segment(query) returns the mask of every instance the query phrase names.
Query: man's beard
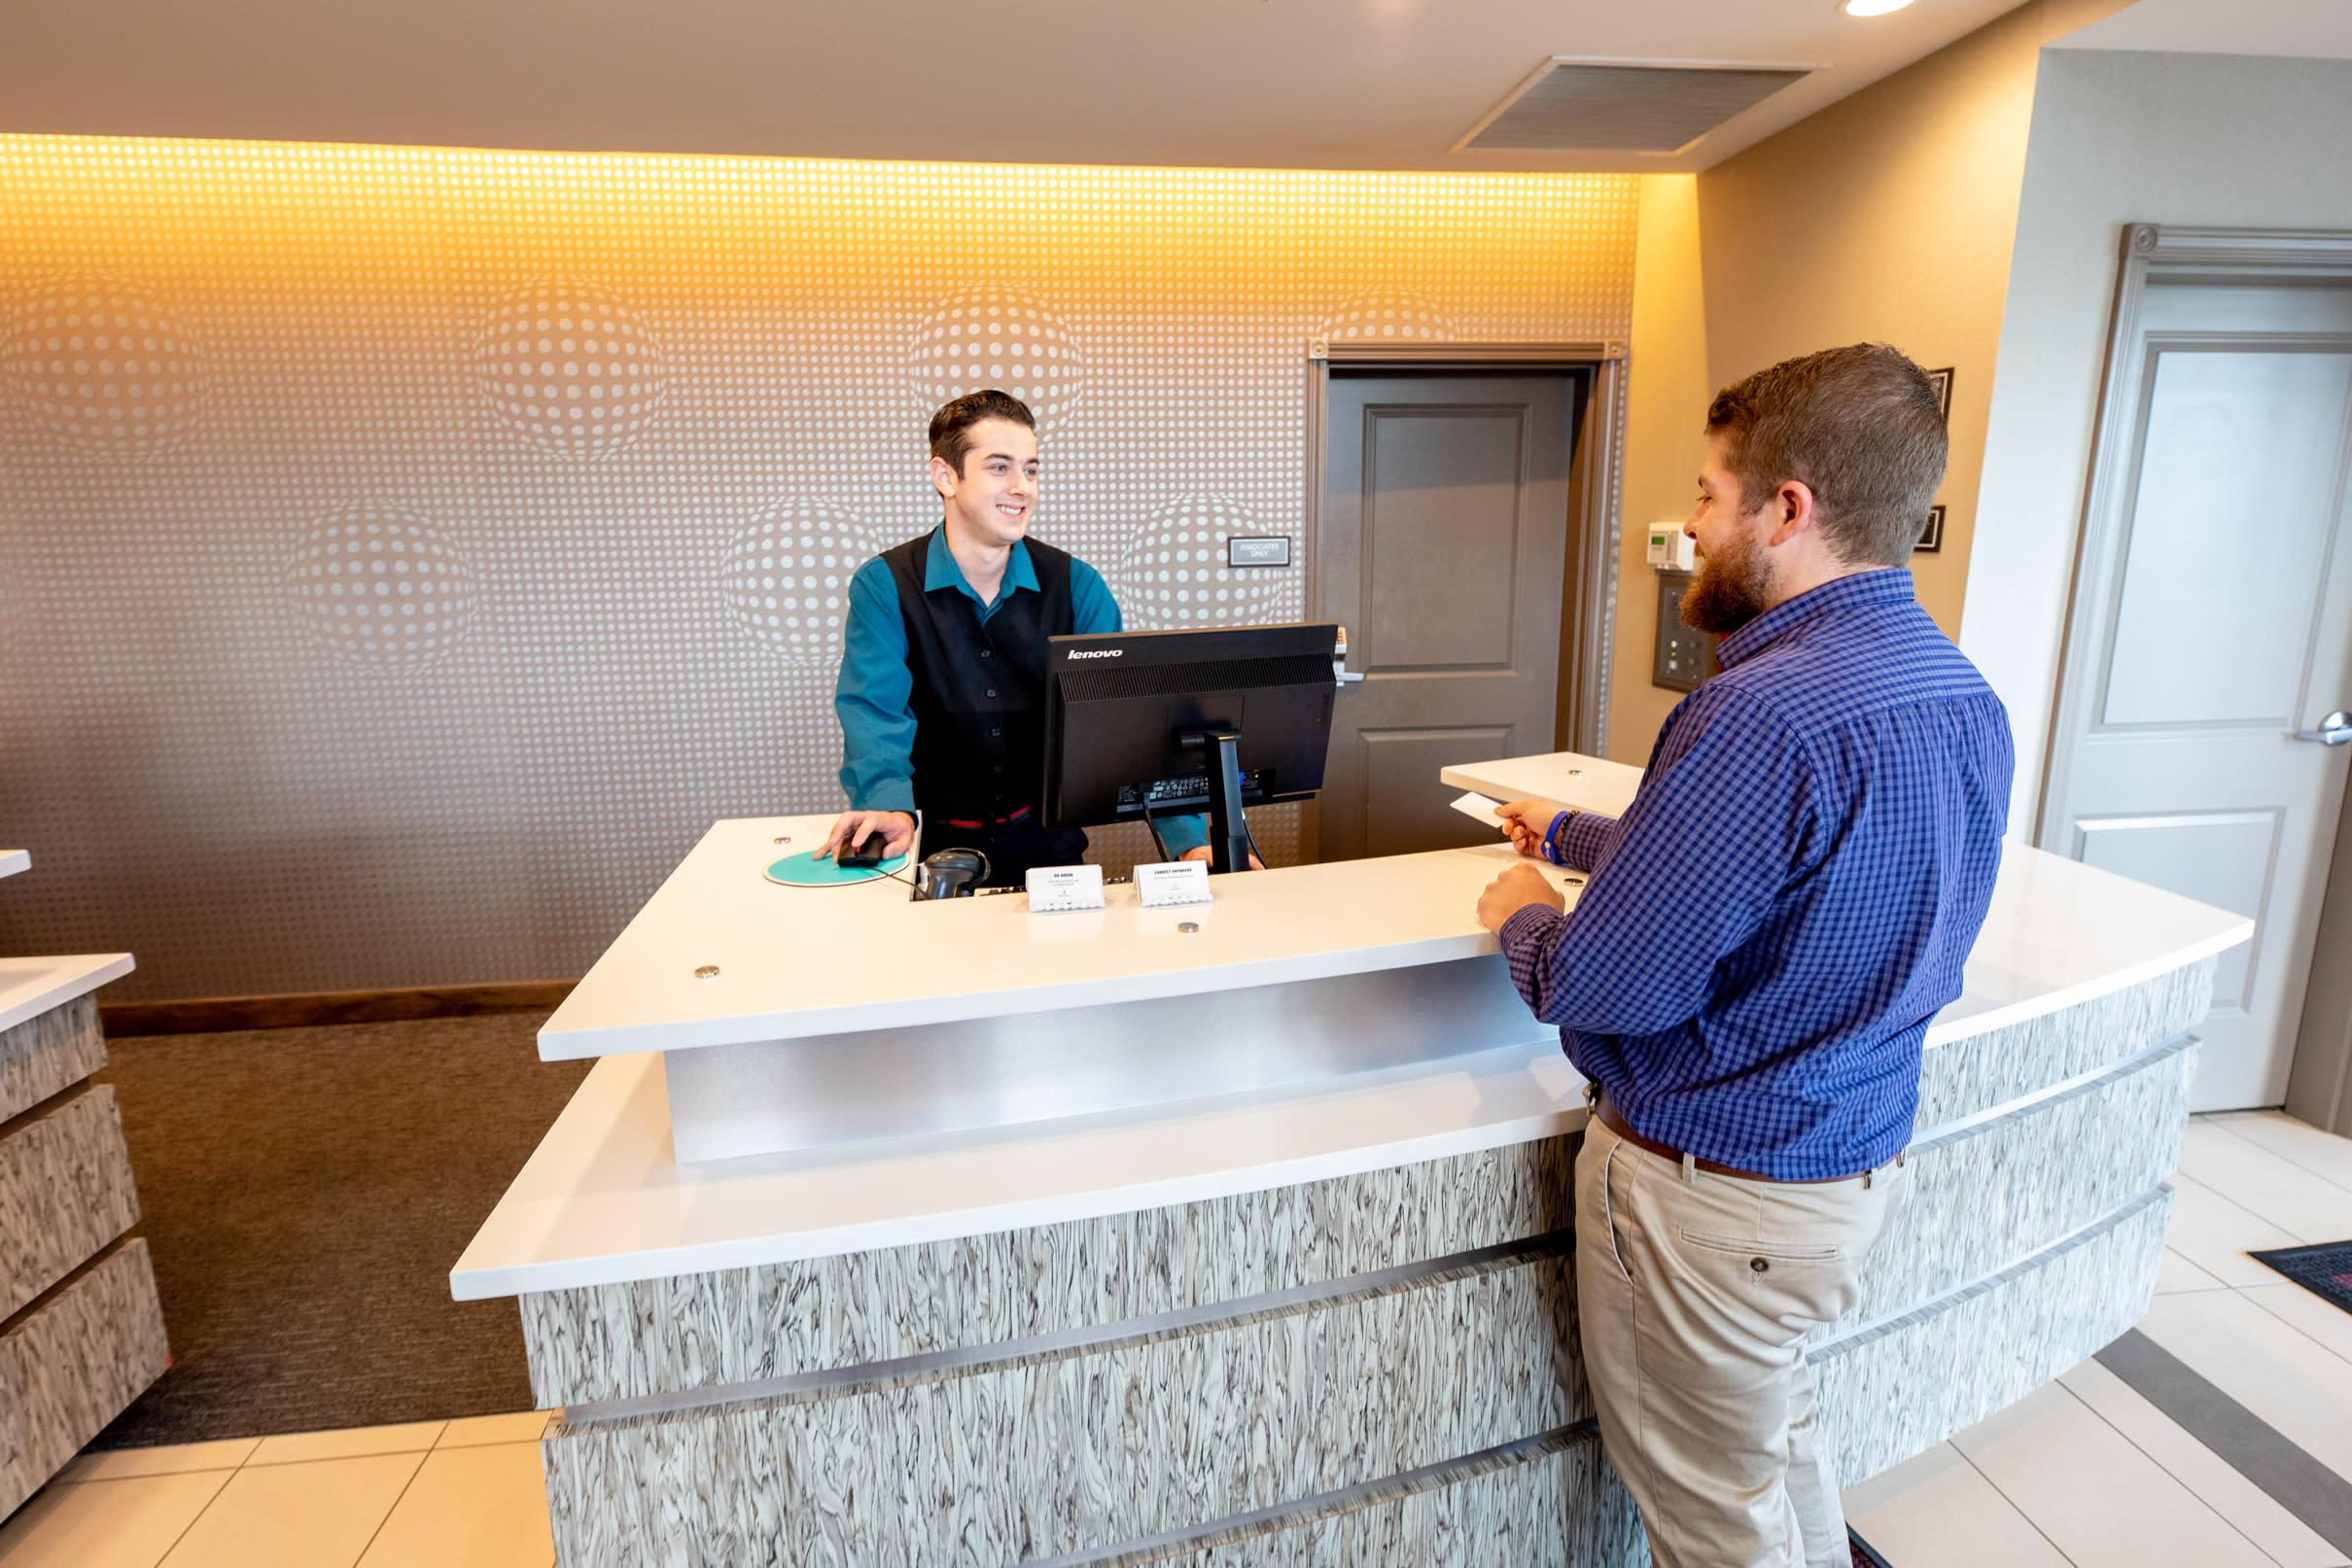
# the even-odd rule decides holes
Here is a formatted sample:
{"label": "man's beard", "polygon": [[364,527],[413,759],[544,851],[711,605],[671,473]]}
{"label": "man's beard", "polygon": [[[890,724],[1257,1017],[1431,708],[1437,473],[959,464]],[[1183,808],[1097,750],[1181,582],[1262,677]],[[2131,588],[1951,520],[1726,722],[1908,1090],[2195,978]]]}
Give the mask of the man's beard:
{"label": "man's beard", "polygon": [[1713,552],[1703,558],[1699,575],[1680,600],[1679,611],[1686,626],[1722,637],[1738,631],[1770,608],[1773,575],[1766,550],[1754,536],[1746,535],[1737,553]]}

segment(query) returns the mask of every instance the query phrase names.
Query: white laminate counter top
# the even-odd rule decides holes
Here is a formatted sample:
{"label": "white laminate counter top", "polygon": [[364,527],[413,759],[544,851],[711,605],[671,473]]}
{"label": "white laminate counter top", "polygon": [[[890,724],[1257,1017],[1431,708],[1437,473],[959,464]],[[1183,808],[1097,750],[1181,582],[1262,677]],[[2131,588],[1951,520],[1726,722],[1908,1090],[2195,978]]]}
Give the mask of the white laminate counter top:
{"label": "white laminate counter top", "polygon": [[[658,1055],[619,1055],[597,1065],[451,1273],[454,1295],[470,1299],[751,1266],[978,1234],[1257,1190],[1506,1144],[1578,1126],[1581,1081],[1547,1042],[1294,1087],[1056,1121],[681,1166],[673,1156],[666,1086]],[[1348,939],[1419,942],[1434,958],[1492,950],[1469,916],[1478,889],[1511,856],[1501,846],[1220,879],[1220,899],[1204,923],[1231,934],[1180,971],[1154,945],[1195,941],[1146,926],[1133,909],[1033,937],[1032,923],[1088,918],[1029,916],[1014,896],[922,908],[863,887],[818,893],[838,933],[814,953],[780,945],[779,916],[758,914],[765,884],[684,885],[712,903],[671,902],[663,921],[631,926],[661,937],[660,964],[748,961],[773,1006],[798,991],[837,999],[848,986],[828,969],[876,929],[899,943],[929,916],[965,923],[933,928],[987,946],[1033,995],[1117,979],[1123,962],[1154,982],[1203,990],[1216,976],[1250,975],[1249,955],[1227,950],[1245,935],[1288,956],[1345,954]],[[1960,997],[1930,1026],[1929,1048],[2110,993],[2222,951],[2250,937],[2250,920],[2012,844]],[[597,1027],[625,1006],[624,1030],[652,1044],[729,1015],[711,1007],[663,1023],[664,998],[707,996],[657,972],[633,992],[602,965],[604,991],[584,985],[565,1006],[576,1028]],[[730,849],[819,819],[722,824],[705,844]],[[919,952],[944,973],[971,977],[949,944],[909,949],[876,941],[867,951]],[[857,984],[872,989],[873,962],[860,958]],[[1284,933],[1283,919],[1312,923],[1309,931]]]}
{"label": "white laminate counter top", "polygon": [[1308,1086],[1046,1123],[682,1166],[673,1159],[662,1059],[651,1054],[600,1061],[452,1271],[452,1296],[468,1300],[755,1266],[1003,1231],[1270,1189],[1551,1136],[1583,1125],[1582,1080],[1554,1045],[1540,1043]]}
{"label": "white laminate counter top", "polygon": [[0,877],[6,877],[28,870],[31,862],[28,851],[19,850],[0,850]]}
{"label": "white laminate counter top", "polygon": [[[2035,1017],[2127,986],[2252,939],[2253,921],[2035,849],[2007,843],[1987,919],[1966,966],[1963,994],[1938,1014],[1925,1039],[1929,1047]],[[1643,770],[1579,753],[1562,752],[1450,766],[1441,775],[1443,784],[1502,799],[1535,797],[1620,817],[1637,792]]]}
{"label": "white laminate counter top", "polygon": [[8,1028],[73,999],[132,971],[135,962],[129,953],[75,956],[0,958],[0,1029]]}
{"label": "white laminate counter top", "polygon": [[[1474,958],[1499,950],[1473,916],[1478,893],[1513,857],[1500,835],[1492,846],[1215,877],[1213,903],[1143,911],[1131,886],[1108,888],[1104,912],[1031,915],[1025,892],[918,903],[899,880],[808,889],[766,882],[763,868],[788,854],[821,844],[830,817],[726,819],[712,827],[540,1031],[540,1056],[555,1060],[775,1040],[1193,994]],[[716,979],[696,979],[701,966],[717,966]]]}

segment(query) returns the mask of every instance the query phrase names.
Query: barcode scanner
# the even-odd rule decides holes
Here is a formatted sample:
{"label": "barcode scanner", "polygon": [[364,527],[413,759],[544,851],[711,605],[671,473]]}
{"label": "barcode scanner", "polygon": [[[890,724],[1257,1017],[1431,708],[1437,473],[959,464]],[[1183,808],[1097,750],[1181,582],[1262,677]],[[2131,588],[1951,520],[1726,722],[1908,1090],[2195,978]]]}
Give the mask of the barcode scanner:
{"label": "barcode scanner", "polygon": [[914,896],[919,899],[944,899],[959,896],[969,896],[969,890],[974,884],[985,881],[989,873],[989,863],[985,854],[975,849],[952,848],[935,852],[925,858],[918,870],[918,880]]}

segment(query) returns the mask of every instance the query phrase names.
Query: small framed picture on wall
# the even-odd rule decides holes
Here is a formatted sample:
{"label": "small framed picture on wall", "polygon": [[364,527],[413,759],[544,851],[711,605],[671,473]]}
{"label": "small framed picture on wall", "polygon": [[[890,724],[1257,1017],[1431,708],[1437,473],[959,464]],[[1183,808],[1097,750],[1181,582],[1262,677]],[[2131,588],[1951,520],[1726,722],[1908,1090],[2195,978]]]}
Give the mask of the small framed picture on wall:
{"label": "small framed picture on wall", "polygon": [[1914,553],[1940,552],[1944,537],[1947,509],[1945,504],[1935,504],[1930,508],[1922,534],[1914,546]]}
{"label": "small framed picture on wall", "polygon": [[1948,424],[1951,401],[1954,368],[1948,366],[1927,371],[1928,378],[1935,390],[1943,418]]}

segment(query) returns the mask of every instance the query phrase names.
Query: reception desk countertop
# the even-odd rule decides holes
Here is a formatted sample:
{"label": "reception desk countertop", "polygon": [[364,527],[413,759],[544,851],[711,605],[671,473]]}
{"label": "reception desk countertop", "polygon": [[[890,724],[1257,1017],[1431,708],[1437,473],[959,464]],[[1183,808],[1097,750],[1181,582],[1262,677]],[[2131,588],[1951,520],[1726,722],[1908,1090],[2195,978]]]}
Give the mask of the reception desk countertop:
{"label": "reception desk countertop", "polygon": [[[674,1158],[661,1056],[640,1053],[1187,993],[1493,954],[1496,945],[1472,917],[1477,892],[1512,856],[1503,845],[1217,878],[1212,907],[1142,912],[1121,887],[1101,915],[1029,915],[1022,895],[914,905],[899,883],[813,890],[769,886],[759,875],[780,837],[818,843],[825,819],[788,817],[718,823],[542,1033],[544,1057],[605,1055],[451,1272],[453,1295],[473,1299],[699,1272],[1000,1231],[1246,1192],[1513,1143],[1570,1130],[1582,1115],[1581,1081],[1549,1041],[1293,1086],[1053,1121],[683,1165]],[[1960,997],[1930,1028],[1930,1050],[2131,986],[2245,941],[2250,921],[2013,844]],[[1550,793],[1488,776],[1489,792]],[[691,978],[706,963],[721,967],[717,983]]]}
{"label": "reception desk countertop", "polygon": [[[1472,915],[1478,892],[1511,856],[1506,846],[1339,862],[1215,879],[1213,903],[1144,910],[1130,886],[1107,888],[1104,911],[1032,915],[1022,891],[918,903],[895,878],[826,888],[785,887],[765,880],[767,864],[822,843],[830,816],[723,820],[713,826],[540,1031],[542,1059],[556,1060],[805,1037],[1188,995],[1475,958],[1497,950]],[[1546,871],[1572,897],[1567,875]]]}

